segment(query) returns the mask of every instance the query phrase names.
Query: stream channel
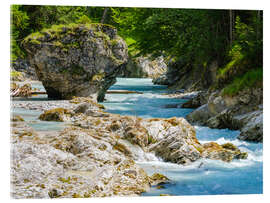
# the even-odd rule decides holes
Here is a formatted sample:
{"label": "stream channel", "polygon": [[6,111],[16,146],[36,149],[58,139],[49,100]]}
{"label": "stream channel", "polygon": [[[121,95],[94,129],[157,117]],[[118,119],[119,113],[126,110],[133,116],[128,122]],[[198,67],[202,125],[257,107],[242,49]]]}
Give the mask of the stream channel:
{"label": "stream channel", "polygon": [[[199,126],[195,126],[197,138],[202,143],[213,141],[222,144],[229,142],[233,143],[242,151],[248,152],[248,158],[245,160],[234,160],[229,163],[217,160],[201,159],[187,166],[183,166],[171,163],[167,163],[156,157],[151,161],[143,161],[138,160],[137,163],[150,175],[157,172],[165,175],[172,181],[161,188],[152,187],[148,192],[141,194],[144,196],[159,196],[160,194],[179,195],[200,195],[235,194],[262,194],[263,190],[263,147],[262,143],[253,143],[239,140],[236,138],[239,132],[226,129],[211,129],[207,127]],[[127,78],[117,78],[117,82],[109,90],[128,90],[141,92],[144,94],[106,94],[105,101],[101,103],[105,106],[107,112],[125,115],[130,115],[147,118],[157,118],[184,117],[195,109],[176,108],[176,106],[187,101],[186,99],[172,98],[166,94],[168,91],[166,86],[154,85],[151,79]],[[66,125],[59,122],[53,122],[39,121],[38,116],[43,112],[36,110],[29,110],[22,108],[12,108],[11,112],[17,115],[21,115],[28,123],[32,127],[38,131],[62,130]],[[31,100],[31,102],[44,102],[48,100],[46,95],[40,95],[25,100],[19,99],[15,99],[11,102],[22,102]],[[31,85],[44,91],[43,87],[39,82]]]}

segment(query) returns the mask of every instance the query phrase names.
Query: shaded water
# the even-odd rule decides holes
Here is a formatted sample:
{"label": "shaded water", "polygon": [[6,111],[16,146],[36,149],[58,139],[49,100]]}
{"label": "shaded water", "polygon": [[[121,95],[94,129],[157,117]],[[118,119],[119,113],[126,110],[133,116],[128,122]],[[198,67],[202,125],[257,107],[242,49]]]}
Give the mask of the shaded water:
{"label": "shaded water", "polygon": [[[154,160],[150,162],[138,162],[147,172],[150,175],[156,172],[162,173],[172,180],[172,183],[165,185],[165,188],[161,189],[154,187],[148,192],[143,194],[145,196],[150,196],[163,194],[180,195],[203,195],[226,194],[258,194],[262,193],[262,170],[263,166],[262,153],[262,143],[253,143],[241,141],[236,138],[240,131],[233,131],[226,129],[211,129],[207,127],[195,126],[197,136],[198,140],[202,143],[214,141],[220,144],[230,142],[238,146],[241,150],[249,153],[248,160],[235,160],[230,163],[219,161],[204,159],[199,160],[188,166],[182,166],[175,164]],[[173,107],[186,101],[182,99],[169,98],[166,94],[166,86],[153,85],[150,79],[118,78],[117,83],[109,89],[116,90],[123,89],[143,92],[143,94],[107,94],[105,98],[107,100],[103,104],[108,112],[124,115],[135,115],[141,117],[157,117],[166,118],[174,116],[179,117],[184,117],[193,110],[192,109],[176,108],[166,108],[166,106]]]}

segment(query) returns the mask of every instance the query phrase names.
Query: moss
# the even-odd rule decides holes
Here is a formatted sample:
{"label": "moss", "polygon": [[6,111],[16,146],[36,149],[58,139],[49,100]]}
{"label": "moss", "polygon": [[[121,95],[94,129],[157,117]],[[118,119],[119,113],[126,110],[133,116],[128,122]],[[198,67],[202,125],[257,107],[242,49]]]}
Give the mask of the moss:
{"label": "moss", "polygon": [[208,149],[206,150],[210,152],[217,151],[222,151],[223,149],[224,148],[220,145],[214,142],[210,142],[208,143],[207,143],[203,145],[205,149]]}
{"label": "moss", "polygon": [[16,115],[12,117],[11,120],[11,121],[16,122],[21,122],[25,120],[21,117],[22,116]]}
{"label": "moss", "polygon": [[29,183],[31,181],[28,179],[24,179],[23,182],[25,183]]}
{"label": "moss", "polygon": [[175,126],[179,125],[179,122],[176,117],[172,117],[174,118],[167,119],[165,120],[173,126]]}
{"label": "moss", "polygon": [[[55,39],[60,39],[61,35],[65,33],[72,35],[77,35],[78,33],[78,28],[81,27],[85,28],[85,30],[81,30],[79,31],[87,33],[91,28],[95,32],[96,36],[104,39],[108,42],[110,40],[109,36],[99,30],[103,27],[108,27],[115,28],[112,26],[103,24],[95,23],[83,22],[86,24],[76,23],[53,25],[49,28],[45,28],[40,31],[41,32],[36,32],[29,35],[23,40],[23,43],[41,44],[40,40],[41,41],[43,37],[48,36]],[[76,42],[69,45],[71,47],[77,48],[79,47],[77,43]],[[57,44],[57,46],[59,45],[61,44]]]}
{"label": "moss", "polygon": [[36,33],[33,33],[26,37],[26,38],[22,41],[25,42],[36,44],[40,44],[40,41],[38,41],[44,37],[44,34],[43,34],[39,32],[34,32]]}
{"label": "moss", "polygon": [[148,134],[148,144],[153,144],[157,142],[157,140],[153,138],[153,137]]}
{"label": "moss", "polygon": [[63,45],[60,41],[54,41],[53,44],[54,46],[61,47],[62,49]]}
{"label": "moss", "polygon": [[236,146],[231,143],[226,143],[220,146],[224,147],[222,148],[228,149],[234,151],[238,149]]}
{"label": "moss", "polygon": [[150,179],[155,181],[160,180],[164,180],[162,181],[166,180],[165,181],[169,180],[165,175],[158,173],[154,173],[150,178]]}
{"label": "moss", "polygon": [[110,40],[111,45],[114,46],[118,44],[119,43],[119,39],[112,39],[114,40]]}
{"label": "moss", "polygon": [[130,155],[131,153],[129,149],[124,145],[118,142],[116,142],[116,143],[113,147],[114,150],[117,150],[121,152],[126,155]]}
{"label": "moss", "polygon": [[100,73],[93,75],[91,81],[93,82],[100,81],[104,78],[105,74],[106,73]]}
{"label": "moss", "polygon": [[50,121],[58,121],[63,122],[64,120],[64,115],[71,117],[69,116],[71,116],[71,112],[69,110],[62,108],[57,108],[49,110],[48,110],[44,112],[44,113],[39,116],[40,121],[41,120]]}
{"label": "moss", "polygon": [[241,152],[240,154],[235,157],[238,159],[247,159],[248,157],[248,153],[246,152]]}
{"label": "moss", "polygon": [[263,75],[263,70],[261,68],[257,69],[251,70],[247,72],[242,76],[241,77],[237,77],[228,85],[222,90],[222,95],[234,96],[235,95],[242,90],[246,89],[247,88],[258,87],[262,87]]}
{"label": "moss", "polygon": [[14,80],[18,80],[21,76],[22,78],[22,73],[17,71],[13,71],[15,70],[11,71],[10,75],[13,81]]}
{"label": "moss", "polygon": [[72,196],[72,198],[84,198],[78,193],[73,193]]}
{"label": "moss", "polygon": [[71,178],[69,177],[66,179],[62,177],[58,178],[58,180],[64,183],[72,184],[71,183]]}
{"label": "moss", "polygon": [[204,150],[204,148],[203,147],[199,147],[195,145],[193,145],[196,150],[199,151],[200,155]]}
{"label": "moss", "polygon": [[98,32],[95,32],[96,37],[104,39],[107,41],[111,41],[110,40],[109,36],[104,33],[100,31],[96,31]]}

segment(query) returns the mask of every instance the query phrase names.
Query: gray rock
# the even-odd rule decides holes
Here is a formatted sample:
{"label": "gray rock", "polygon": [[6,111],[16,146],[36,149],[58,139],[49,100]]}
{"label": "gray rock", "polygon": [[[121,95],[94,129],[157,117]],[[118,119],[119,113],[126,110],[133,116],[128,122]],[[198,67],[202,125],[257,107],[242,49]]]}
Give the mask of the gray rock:
{"label": "gray rock", "polygon": [[195,124],[205,125],[206,121],[212,116],[213,116],[210,112],[208,108],[208,106],[209,105],[205,104],[201,106],[189,114],[188,114],[186,118],[189,122],[194,124],[197,123]]}
{"label": "gray rock", "polygon": [[12,65],[11,63],[13,69],[20,72],[24,73],[24,77],[27,79],[34,80],[38,80],[38,78],[35,72],[35,69],[31,66],[30,66],[29,62],[25,59],[18,59],[14,61],[13,60]]}
{"label": "gray rock", "polygon": [[29,36],[23,41],[23,45],[28,54],[30,65],[35,68],[37,76],[42,82],[47,92],[49,98],[64,99],[70,99],[74,96],[79,96],[83,97],[92,96],[99,101],[103,100],[107,89],[116,82],[116,77],[121,70],[125,66],[128,57],[127,50],[127,46],[123,39],[117,35],[117,30],[110,26],[98,24],[92,24],[88,26],[86,25],[61,26],[55,29],[48,29],[38,34],[38,38],[35,34]]}
{"label": "gray rock", "polygon": [[153,78],[153,79],[157,78],[161,75],[167,71],[167,66],[162,56],[152,59],[152,57],[150,56],[142,56],[138,57],[129,57],[129,59],[125,69],[124,68],[120,75],[123,77],[133,77],[137,78],[138,77],[142,77]]}
{"label": "gray rock", "polygon": [[190,100],[186,102],[181,105],[181,108],[197,108],[207,103],[207,93],[205,92],[198,92],[198,93],[194,95],[194,96],[190,98]]}
{"label": "gray rock", "polygon": [[261,142],[263,141],[263,111],[259,111],[261,110],[253,112],[243,115],[241,120],[243,127],[241,128],[241,132],[239,136],[238,137],[239,139],[244,140],[250,141]]}

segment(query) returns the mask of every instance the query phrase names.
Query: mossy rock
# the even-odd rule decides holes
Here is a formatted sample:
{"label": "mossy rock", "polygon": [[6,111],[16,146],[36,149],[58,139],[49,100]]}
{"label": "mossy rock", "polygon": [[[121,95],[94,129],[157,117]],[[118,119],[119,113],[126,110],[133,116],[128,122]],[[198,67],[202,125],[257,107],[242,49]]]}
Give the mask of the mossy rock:
{"label": "mossy rock", "polygon": [[158,173],[154,173],[153,175],[149,177],[151,185],[159,185],[169,183],[170,180],[165,175]]}
{"label": "mossy rock", "polygon": [[12,116],[11,121],[14,122],[23,122],[24,120],[21,116],[17,115],[13,115],[15,116]]}
{"label": "mossy rock", "polygon": [[238,148],[234,145],[231,143],[226,143],[220,146],[224,147],[222,148],[228,149],[234,151],[238,150]]}
{"label": "mossy rock", "polygon": [[59,121],[61,122],[69,120],[69,119],[72,115],[72,112],[69,110],[62,108],[57,108],[49,110],[48,110],[44,112],[44,113],[39,116],[40,121],[41,120],[48,121]]}
{"label": "mossy rock", "polygon": [[117,150],[121,152],[127,156],[129,156],[133,153],[127,148],[127,146],[119,142],[116,142],[116,143],[113,147],[114,150]]}
{"label": "mossy rock", "polygon": [[23,73],[21,72],[16,71],[12,70],[14,71],[11,71],[10,77],[11,75],[11,81],[23,81],[26,79],[23,77]]}
{"label": "mossy rock", "polygon": [[88,103],[99,108],[100,109],[105,109],[104,105],[98,103],[94,101],[93,100],[91,97],[75,97],[75,96],[71,98],[73,99],[68,102],[76,104],[84,103]]}
{"label": "mossy rock", "polygon": [[118,121],[113,121],[109,128],[110,128],[111,131],[116,131],[121,128],[121,123]]}
{"label": "mossy rock", "polygon": [[227,143],[222,145],[220,145],[214,142],[209,142],[211,143],[206,143],[203,145],[204,151],[203,150],[203,155],[207,158],[225,161],[226,162],[230,162],[234,159],[246,159],[248,155],[246,152],[241,152],[236,146],[231,143]]}

